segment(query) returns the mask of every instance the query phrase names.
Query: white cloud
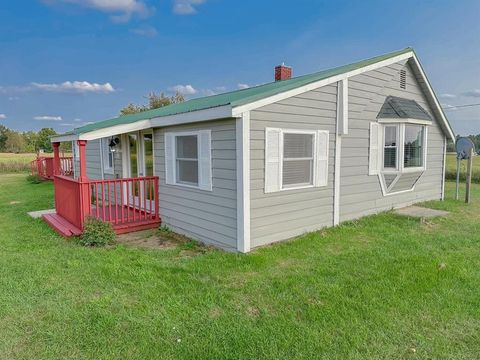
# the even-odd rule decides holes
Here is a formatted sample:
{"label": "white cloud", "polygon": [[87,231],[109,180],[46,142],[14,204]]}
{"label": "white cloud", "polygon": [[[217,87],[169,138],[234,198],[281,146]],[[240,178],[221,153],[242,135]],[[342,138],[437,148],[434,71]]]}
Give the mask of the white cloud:
{"label": "white cloud", "polygon": [[236,86],[238,86],[238,89],[246,89],[250,87],[248,84],[240,83]]}
{"label": "white cloud", "polygon": [[471,97],[480,98],[480,89],[473,89],[473,90],[465,92],[465,93],[462,94],[468,97]]}
{"label": "white cloud", "polygon": [[112,85],[108,82],[104,84],[92,83],[85,81],[67,81],[60,84],[50,83],[52,84],[42,83],[32,83],[32,86],[37,89],[52,92],[63,92],[86,93],[110,93],[115,91]]}
{"label": "white cloud", "polygon": [[36,120],[43,121],[62,121],[62,117],[60,116],[36,116],[32,119]]}
{"label": "white cloud", "polygon": [[207,0],[174,0],[173,11],[175,14],[182,15],[186,15],[195,14],[197,11],[195,7],[195,6],[203,4]]}
{"label": "white cloud", "polygon": [[95,123],[93,122],[89,121],[91,122],[85,122],[81,125],[83,126],[84,125],[89,125]]}
{"label": "white cloud", "polygon": [[71,123],[61,123],[58,125],[68,127],[75,126]]}
{"label": "white cloud", "polygon": [[8,100],[11,101],[15,101],[20,99],[20,97],[16,96],[15,96],[8,97]]}
{"label": "white cloud", "polygon": [[75,122],[80,122],[83,120],[79,118],[75,118],[74,121]]}
{"label": "white cloud", "polygon": [[213,89],[205,89],[201,90],[202,93],[207,96],[211,96],[216,95],[220,93],[224,92],[228,89],[224,86],[218,86]]}
{"label": "white cloud", "polygon": [[132,16],[135,15],[142,17],[147,17],[153,13],[154,9],[147,7],[144,0],[43,0],[44,3],[48,5],[54,5],[58,3],[73,4],[103,12],[111,15],[111,19],[116,22],[124,22],[129,21]]}
{"label": "white cloud", "polygon": [[154,37],[158,35],[158,33],[157,29],[151,26],[142,26],[144,27],[135,28],[130,30],[131,33],[142,36],[149,37]]}
{"label": "white cloud", "polygon": [[0,115],[0,119],[6,119],[7,117],[5,114],[1,113]]}
{"label": "white cloud", "polygon": [[171,91],[178,92],[184,95],[192,95],[197,93],[198,91],[191,85],[190,84],[186,85],[181,85],[179,84],[168,89]]}
{"label": "white cloud", "polygon": [[445,94],[440,94],[439,97],[444,98],[448,98],[450,99],[458,97],[454,94],[444,93]]}

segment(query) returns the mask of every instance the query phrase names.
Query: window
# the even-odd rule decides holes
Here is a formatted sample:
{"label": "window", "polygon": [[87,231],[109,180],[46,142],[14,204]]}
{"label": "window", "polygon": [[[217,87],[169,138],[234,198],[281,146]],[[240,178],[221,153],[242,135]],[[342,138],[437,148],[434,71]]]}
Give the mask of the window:
{"label": "window", "polygon": [[384,148],[383,165],[384,169],[397,169],[398,145],[398,128],[396,125],[390,126],[384,126]]}
{"label": "window", "polygon": [[178,183],[193,185],[198,186],[198,139],[196,135],[190,135],[186,136],[176,136],[176,178]]}
{"label": "window", "polygon": [[329,140],[329,132],[322,130],[289,130],[274,128],[265,128],[265,193],[302,188],[327,186],[328,180],[328,162]]}
{"label": "window", "polygon": [[294,186],[313,185],[314,143],[314,134],[285,133],[283,140],[283,163],[282,186],[285,188]]}
{"label": "window", "polygon": [[212,191],[211,130],[194,131],[173,133],[165,132],[165,156],[166,184],[176,185],[196,188],[204,190]]}
{"label": "window", "polygon": [[424,126],[405,124],[404,149],[404,167],[407,168],[419,167],[423,167],[423,153],[424,131]]}
{"label": "window", "polygon": [[101,140],[102,148],[102,153],[103,169],[105,173],[113,174],[114,170],[114,154],[111,149],[109,145],[110,145],[111,138],[104,138]]}

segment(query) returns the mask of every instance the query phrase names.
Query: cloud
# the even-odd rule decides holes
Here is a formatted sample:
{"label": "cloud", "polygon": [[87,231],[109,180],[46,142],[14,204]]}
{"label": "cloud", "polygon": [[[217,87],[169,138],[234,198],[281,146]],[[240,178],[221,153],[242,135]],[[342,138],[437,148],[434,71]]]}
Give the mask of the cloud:
{"label": "cloud", "polygon": [[238,89],[246,89],[250,87],[248,84],[240,83],[236,86],[238,86]]}
{"label": "cloud", "polygon": [[58,125],[68,127],[75,126],[71,123],[61,123]]}
{"label": "cloud", "polygon": [[220,93],[224,92],[228,89],[224,86],[219,86],[212,89],[205,89],[201,90],[202,93],[207,96],[211,96],[216,95]]}
{"label": "cloud", "polygon": [[99,11],[105,13],[110,14],[111,19],[116,22],[128,22],[134,14],[140,17],[146,17],[150,15],[154,12],[154,9],[147,7],[144,0],[42,0],[42,2],[48,5],[63,4],[72,4]]}
{"label": "cloud", "polygon": [[41,121],[62,121],[62,117],[60,116],[36,116],[32,119],[36,120]]}
{"label": "cloud", "polygon": [[195,7],[195,6],[203,4],[207,0],[174,0],[173,11],[175,14],[182,15],[188,15],[195,14],[197,11]]}
{"label": "cloud", "polygon": [[0,115],[0,119],[6,119],[7,117],[5,114],[1,113]]}
{"label": "cloud", "polygon": [[76,122],[80,122],[83,120],[79,118],[76,118],[72,121]]}
{"label": "cloud", "polygon": [[474,89],[470,91],[468,91],[463,93],[464,96],[471,97],[480,98],[480,89]]}
{"label": "cloud", "polygon": [[453,99],[451,98],[456,98],[457,96],[455,94],[443,93],[445,94],[440,94],[439,97],[444,98]]}
{"label": "cloud", "polygon": [[197,93],[198,91],[191,85],[190,84],[186,85],[179,85],[181,84],[174,86],[169,88],[170,91],[178,92],[184,95],[193,95]]}
{"label": "cloud", "polygon": [[92,83],[85,81],[67,81],[60,84],[50,83],[52,84],[42,83],[32,83],[32,86],[37,89],[50,92],[92,93],[110,93],[115,91],[112,85],[108,82],[104,84]]}
{"label": "cloud", "polygon": [[144,27],[135,28],[130,30],[131,33],[141,36],[150,37],[154,37],[158,35],[158,33],[157,29],[151,26],[142,26]]}

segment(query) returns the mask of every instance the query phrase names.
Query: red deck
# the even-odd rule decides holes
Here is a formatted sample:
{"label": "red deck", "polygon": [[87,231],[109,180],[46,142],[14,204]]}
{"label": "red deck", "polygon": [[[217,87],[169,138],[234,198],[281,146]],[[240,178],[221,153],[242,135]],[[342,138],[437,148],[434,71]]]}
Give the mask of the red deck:
{"label": "red deck", "polygon": [[[148,212],[130,207],[124,206],[123,209],[118,209],[105,207],[105,214],[100,207],[97,216],[96,211],[96,207],[92,208],[92,216],[106,222],[110,222],[115,232],[119,234],[149,229],[158,227],[160,224],[160,219],[151,219]],[[43,219],[59,234],[66,237],[77,236],[81,235],[82,231],[76,226],[61,216],[56,213],[54,214],[47,214],[43,216]],[[126,223],[120,222],[121,218],[121,212],[123,212],[125,218],[130,220]]]}

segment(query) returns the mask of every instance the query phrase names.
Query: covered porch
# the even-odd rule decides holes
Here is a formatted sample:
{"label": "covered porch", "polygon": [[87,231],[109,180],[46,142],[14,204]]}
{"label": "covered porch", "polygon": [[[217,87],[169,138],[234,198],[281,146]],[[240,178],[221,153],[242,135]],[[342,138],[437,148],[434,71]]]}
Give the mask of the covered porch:
{"label": "covered porch", "polygon": [[159,179],[155,176],[143,176],[108,179],[90,179],[87,175],[87,167],[86,140],[74,140],[77,145],[77,156],[79,168],[75,177],[73,176],[75,165],[72,161],[71,172],[65,173],[63,161],[59,153],[60,142],[53,142],[54,156],[51,162],[53,176],[55,196],[55,213],[43,215],[43,219],[58,233],[66,237],[79,235],[83,232],[86,220],[90,217],[96,218],[111,224],[117,234],[158,227],[161,222],[159,212],[158,191]]}

